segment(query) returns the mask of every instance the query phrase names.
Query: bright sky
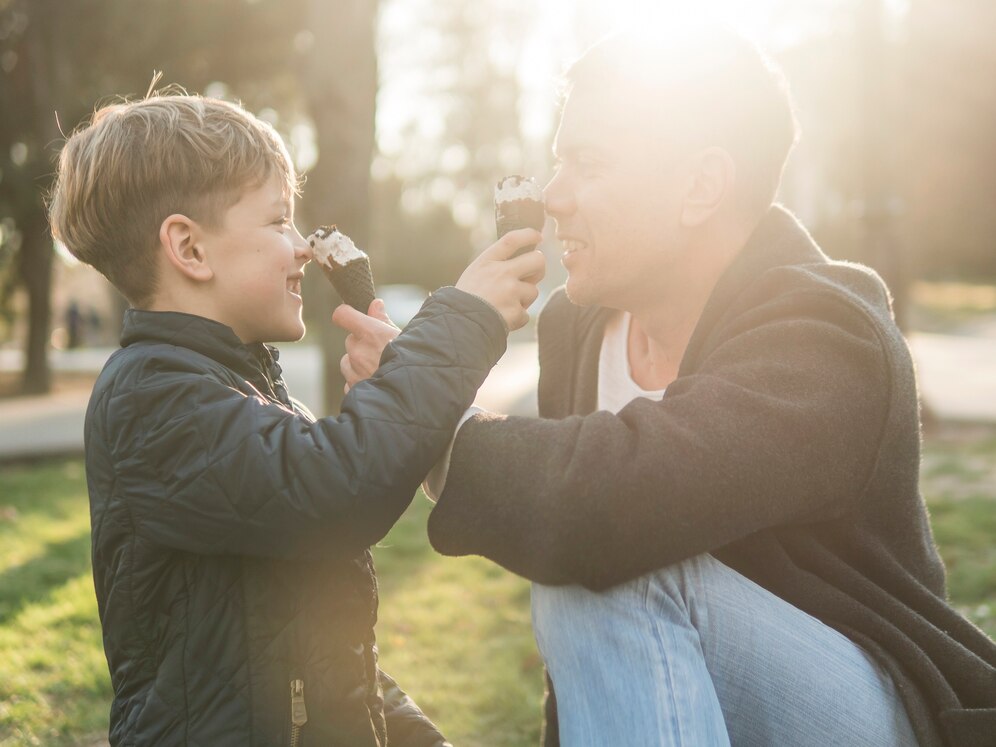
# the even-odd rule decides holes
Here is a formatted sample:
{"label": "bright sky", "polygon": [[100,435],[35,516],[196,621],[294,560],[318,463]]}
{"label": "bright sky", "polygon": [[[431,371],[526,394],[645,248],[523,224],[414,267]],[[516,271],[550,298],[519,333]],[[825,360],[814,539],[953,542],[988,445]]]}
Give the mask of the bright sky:
{"label": "bright sky", "polygon": [[[447,102],[435,97],[433,91],[446,90],[457,71],[426,68],[443,42],[439,19],[452,18],[455,12],[493,18],[495,33],[482,35],[493,64],[516,70],[522,90],[518,108],[527,170],[536,169],[535,161],[545,161],[556,118],[557,80],[564,67],[594,41],[621,26],[651,27],[679,16],[683,21],[709,17],[731,25],[772,53],[822,35],[869,0],[623,0],[478,0],[472,5],[449,0],[384,0],[381,6],[380,31],[378,50],[381,81],[377,105],[377,143],[383,157],[373,163],[374,175],[392,170],[404,179],[433,175],[430,189],[406,189],[402,196],[402,208],[417,212],[427,199],[451,206],[457,223],[490,231],[473,193],[457,189],[446,173],[459,170],[470,156],[461,144],[452,144],[441,155],[435,146],[444,131]],[[904,16],[910,0],[883,0],[889,19],[896,21]],[[503,28],[500,14],[520,12],[524,19],[509,38],[508,23]]]}
{"label": "bright sky", "polygon": [[[516,0],[532,13],[532,22],[523,29],[522,48],[514,51],[517,69],[524,90],[520,105],[523,133],[527,139],[548,139],[552,125],[551,104],[555,97],[555,80],[564,65],[599,37],[621,26],[632,24],[644,27],[678,17],[693,18],[712,17],[733,26],[771,51],[796,44],[810,36],[823,33],[830,17],[868,0],[699,0],[693,3],[683,0]],[[421,93],[428,74],[416,61],[439,42],[431,21],[438,11],[436,0],[388,0],[382,4],[380,56],[382,87],[378,101],[377,127],[380,150],[389,156],[397,156],[409,145],[412,132],[427,139],[440,135],[445,124]],[[902,17],[910,0],[885,0],[885,6],[891,18]],[[482,0],[477,8],[488,8],[488,0]],[[509,0],[499,2],[508,8]]]}

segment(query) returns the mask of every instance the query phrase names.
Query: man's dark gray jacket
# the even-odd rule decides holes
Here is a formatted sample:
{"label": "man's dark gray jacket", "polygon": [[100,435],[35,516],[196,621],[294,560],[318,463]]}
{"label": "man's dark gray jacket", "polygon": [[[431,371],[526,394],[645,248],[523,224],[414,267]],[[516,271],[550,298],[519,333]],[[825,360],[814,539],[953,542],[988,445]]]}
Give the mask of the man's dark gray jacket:
{"label": "man's dark gray jacket", "polygon": [[93,572],[113,690],[109,740],[115,745],[277,746],[291,744],[291,682],[301,680],[308,719],[298,744],[355,747],[429,747],[444,743],[434,726],[378,667],[374,631],[378,597],[369,547],[384,536],[410,502],[426,472],[448,447],[456,423],[505,347],[506,330],[500,316],[480,300],[450,287],[437,292],[385,353],[376,376],[355,386],[346,397],[339,417],[316,420],[288,397],[271,347],[242,344],[229,327],[188,314],[128,311],[120,350],[112,356],[95,385],[85,426],[87,479],[91,503]]}
{"label": "man's dark gray jacket", "polygon": [[[789,213],[774,207],[715,287],[687,348],[677,377],[659,403],[638,398],[615,415],[596,411],[598,361],[606,310],[572,307],[561,291],[552,297],[539,319],[539,419],[476,416],[457,435],[445,489],[429,520],[429,536],[436,550],[450,555],[480,554],[529,579],[546,584],[580,584],[597,591],[706,551],[777,595],[849,636],[879,660],[895,679],[922,745],[993,745],[996,732],[996,645],[947,605],[943,566],[936,551],[919,488],[920,430],[915,376],[908,349],[892,318],[887,293],[879,278],[863,267],[828,260]],[[548,707],[547,743],[557,744],[555,709]]]}

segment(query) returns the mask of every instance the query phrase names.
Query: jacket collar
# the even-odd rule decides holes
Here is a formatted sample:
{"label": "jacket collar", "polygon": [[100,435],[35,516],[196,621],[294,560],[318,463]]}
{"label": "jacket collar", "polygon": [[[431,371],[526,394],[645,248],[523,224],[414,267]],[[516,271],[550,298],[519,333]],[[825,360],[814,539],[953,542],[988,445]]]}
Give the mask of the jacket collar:
{"label": "jacket collar", "polygon": [[[761,220],[742,249],[719,278],[696,325],[680,366],[679,376],[687,374],[713,330],[736,297],[765,272],[776,267],[827,262],[827,258],[792,213],[780,205],[773,205]],[[575,307],[573,338],[577,344],[571,390],[566,393],[574,412],[593,412],[596,406],[598,358],[605,323],[614,311],[603,307]]]}
{"label": "jacket collar", "polygon": [[140,310],[131,308],[125,311],[121,336],[122,348],[140,344],[164,344],[187,348],[218,362],[255,383],[265,382],[269,390],[284,400],[282,372],[278,364],[279,352],[276,348],[260,343],[244,344],[229,326],[206,318],[181,312]]}
{"label": "jacket collar", "polygon": [[720,276],[709,297],[690,339],[679,368],[679,377],[694,366],[700,352],[711,334],[736,298],[766,272],[777,267],[822,263],[827,263],[828,259],[794,215],[781,205],[773,205],[759,223],[743,248]]}

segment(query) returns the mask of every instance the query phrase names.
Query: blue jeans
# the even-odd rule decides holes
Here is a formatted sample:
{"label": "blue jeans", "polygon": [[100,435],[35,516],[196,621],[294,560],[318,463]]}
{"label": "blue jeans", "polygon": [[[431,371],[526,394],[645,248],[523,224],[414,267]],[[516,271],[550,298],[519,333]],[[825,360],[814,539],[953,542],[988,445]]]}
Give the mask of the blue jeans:
{"label": "blue jeans", "polygon": [[910,723],[890,677],[869,655],[847,637],[767,591],[709,555],[701,555],[598,594],[577,586],[553,587],[534,584],[532,591],[533,624],[537,642],[555,687],[561,743],[565,747],[676,745],[700,747],[715,745],[787,745],[793,747],[837,745],[880,747],[917,744]]}

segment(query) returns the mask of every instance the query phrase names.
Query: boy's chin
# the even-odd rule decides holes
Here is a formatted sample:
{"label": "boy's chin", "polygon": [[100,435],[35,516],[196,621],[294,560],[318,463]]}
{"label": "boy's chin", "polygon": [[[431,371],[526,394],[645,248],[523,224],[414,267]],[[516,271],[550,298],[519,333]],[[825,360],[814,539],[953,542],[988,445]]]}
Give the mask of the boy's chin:
{"label": "boy's chin", "polygon": [[298,342],[305,336],[306,330],[305,324],[302,321],[296,328],[288,330],[286,334],[279,339],[272,340],[275,342]]}
{"label": "boy's chin", "polygon": [[266,339],[261,339],[257,342],[272,343],[297,342],[304,338],[306,330],[305,324],[300,321],[297,325],[289,326],[283,329],[277,330],[272,330],[266,335]]}

